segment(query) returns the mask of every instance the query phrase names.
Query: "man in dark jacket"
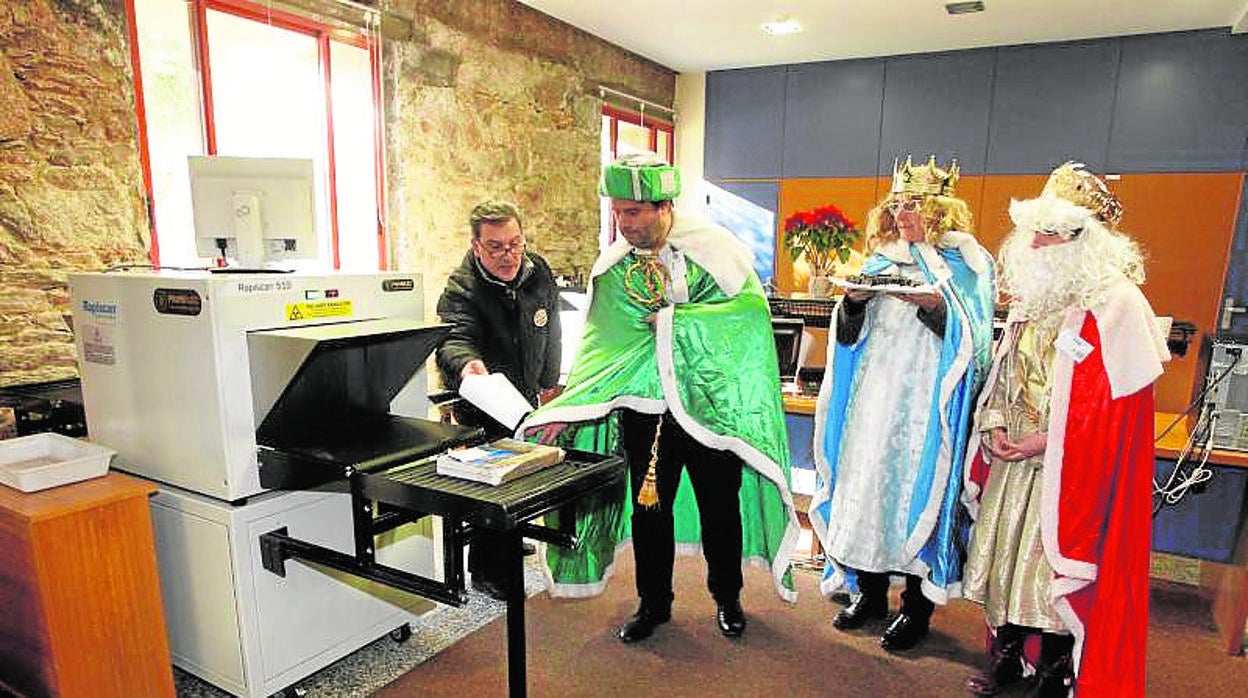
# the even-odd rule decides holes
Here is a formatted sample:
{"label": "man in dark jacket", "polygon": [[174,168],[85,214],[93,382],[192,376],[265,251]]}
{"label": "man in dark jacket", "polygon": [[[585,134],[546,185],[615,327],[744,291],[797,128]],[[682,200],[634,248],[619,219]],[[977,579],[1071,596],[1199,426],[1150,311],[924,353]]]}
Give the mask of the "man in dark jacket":
{"label": "man in dark jacket", "polygon": [[[470,215],[471,247],[460,266],[452,272],[437,305],[438,316],[453,329],[436,353],[436,362],[445,388],[457,391],[464,375],[502,373],[534,405],[554,390],[558,382],[561,357],[561,334],[558,289],[548,263],[537,254],[527,251],[521,213],[515,205],[505,201],[487,201],[475,206]],[[496,598],[503,598],[502,573],[492,542],[480,538],[470,547],[468,565],[474,587]],[[462,400],[453,407],[458,422],[483,428],[493,436],[508,435],[505,427]]]}

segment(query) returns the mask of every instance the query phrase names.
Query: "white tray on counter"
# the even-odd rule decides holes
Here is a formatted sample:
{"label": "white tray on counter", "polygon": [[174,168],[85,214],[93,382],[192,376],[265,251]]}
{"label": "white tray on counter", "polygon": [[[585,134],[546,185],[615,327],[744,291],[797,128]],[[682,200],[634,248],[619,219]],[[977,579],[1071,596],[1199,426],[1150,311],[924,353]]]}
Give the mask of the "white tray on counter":
{"label": "white tray on counter", "polygon": [[115,451],[96,444],[50,432],[36,434],[0,441],[0,483],[24,492],[32,492],[105,475]]}

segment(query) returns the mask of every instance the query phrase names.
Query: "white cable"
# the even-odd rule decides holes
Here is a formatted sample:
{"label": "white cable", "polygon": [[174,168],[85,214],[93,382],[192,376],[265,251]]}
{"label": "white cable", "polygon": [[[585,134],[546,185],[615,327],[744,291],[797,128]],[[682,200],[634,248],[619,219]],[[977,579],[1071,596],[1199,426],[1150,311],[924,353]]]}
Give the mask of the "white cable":
{"label": "white cable", "polygon": [[1202,419],[1199,419],[1177,460],[1165,485],[1159,485],[1154,476],[1154,495],[1159,496],[1169,505],[1177,505],[1195,486],[1208,481],[1213,477],[1213,471],[1206,466],[1212,449],[1208,443],[1204,443],[1202,460],[1188,475],[1175,482],[1182,469],[1181,467],[1190,454],[1199,433],[1201,433],[1200,425],[1205,414],[1209,414],[1209,429],[1208,433],[1212,434],[1216,426],[1217,412],[1202,412]]}

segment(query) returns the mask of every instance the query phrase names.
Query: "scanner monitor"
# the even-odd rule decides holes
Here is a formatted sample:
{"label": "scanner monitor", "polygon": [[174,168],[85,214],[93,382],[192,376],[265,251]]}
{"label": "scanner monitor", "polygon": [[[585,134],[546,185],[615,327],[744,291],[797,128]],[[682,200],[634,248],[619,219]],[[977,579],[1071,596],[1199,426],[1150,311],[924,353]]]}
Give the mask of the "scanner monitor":
{"label": "scanner monitor", "polygon": [[191,155],[188,159],[197,254],[202,257],[225,258],[243,267],[258,268],[280,262],[318,258],[318,247],[313,160],[303,158],[259,158]]}

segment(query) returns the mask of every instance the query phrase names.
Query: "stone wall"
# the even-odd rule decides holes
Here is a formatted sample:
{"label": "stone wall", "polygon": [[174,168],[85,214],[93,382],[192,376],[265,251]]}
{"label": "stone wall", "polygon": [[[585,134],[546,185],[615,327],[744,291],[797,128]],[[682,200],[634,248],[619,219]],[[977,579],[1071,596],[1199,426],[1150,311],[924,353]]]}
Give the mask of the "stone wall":
{"label": "stone wall", "polygon": [[499,197],[515,201],[526,214],[525,230],[531,248],[546,257],[556,272],[570,277],[586,274],[597,253],[600,200],[596,191],[601,145],[601,104],[598,88],[601,84],[666,105],[674,101],[675,73],[511,0],[395,0],[390,10],[411,20],[412,36],[387,42],[387,147],[390,165],[391,231],[395,263],[401,269],[423,271],[429,317],[448,273],[459,263],[469,244],[468,212],[482,198]]}
{"label": "stone wall", "polygon": [[[600,145],[599,84],[665,104],[673,103],[674,73],[510,0],[387,0],[387,11],[410,20],[411,31],[386,38],[383,59],[389,187],[389,225],[395,267],[423,272],[429,317],[447,275],[468,248],[467,214],[473,204],[486,197],[510,197],[527,212],[526,230],[534,248],[548,258],[559,274],[585,273],[596,254],[599,201],[595,191]],[[76,376],[71,332],[67,320],[67,273],[147,261],[150,242],[139,155],[124,0],[6,0],[0,3],[0,386]]]}
{"label": "stone wall", "polygon": [[77,373],[71,332],[67,322],[67,276],[70,271],[102,269],[123,262],[146,262],[149,240],[138,148],[123,0],[8,0],[0,4],[0,386],[73,377]]}

